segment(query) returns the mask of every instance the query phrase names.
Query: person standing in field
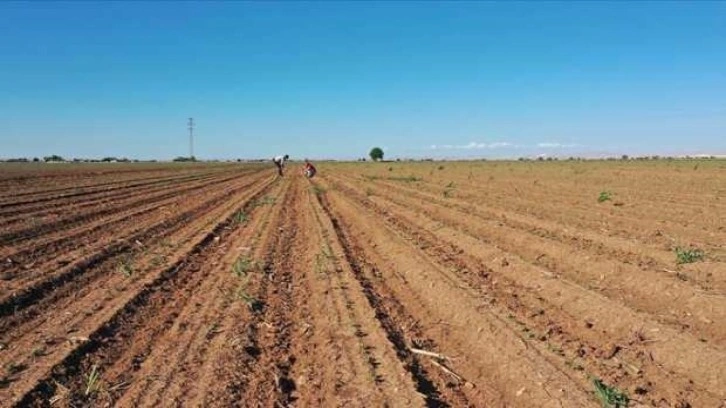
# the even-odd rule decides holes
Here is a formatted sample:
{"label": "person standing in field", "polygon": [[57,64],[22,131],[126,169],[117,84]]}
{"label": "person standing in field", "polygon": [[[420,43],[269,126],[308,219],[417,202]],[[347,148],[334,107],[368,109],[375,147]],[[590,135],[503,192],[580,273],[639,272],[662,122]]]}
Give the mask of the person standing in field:
{"label": "person standing in field", "polygon": [[283,169],[287,160],[289,159],[289,155],[285,154],[284,156],[277,156],[272,159],[278,169],[278,174],[279,176],[283,176]]}

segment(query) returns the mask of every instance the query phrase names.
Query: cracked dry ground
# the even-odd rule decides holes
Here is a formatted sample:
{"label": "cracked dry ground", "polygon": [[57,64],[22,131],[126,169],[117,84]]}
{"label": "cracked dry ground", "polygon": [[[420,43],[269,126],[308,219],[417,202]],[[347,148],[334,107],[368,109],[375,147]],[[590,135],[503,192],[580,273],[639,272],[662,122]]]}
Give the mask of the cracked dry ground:
{"label": "cracked dry ground", "polygon": [[[660,164],[572,163],[321,164],[319,176],[310,181],[297,175],[294,167],[280,179],[269,166],[229,165],[74,167],[2,174],[0,202],[0,363],[0,406],[307,406],[600,407],[593,379],[628,395],[632,406],[679,407],[725,407],[726,351],[726,270],[724,261],[726,184],[720,164]],[[701,248],[707,258],[694,264],[677,265],[673,249],[677,245]],[[602,188],[613,190],[613,202],[596,203]]]}

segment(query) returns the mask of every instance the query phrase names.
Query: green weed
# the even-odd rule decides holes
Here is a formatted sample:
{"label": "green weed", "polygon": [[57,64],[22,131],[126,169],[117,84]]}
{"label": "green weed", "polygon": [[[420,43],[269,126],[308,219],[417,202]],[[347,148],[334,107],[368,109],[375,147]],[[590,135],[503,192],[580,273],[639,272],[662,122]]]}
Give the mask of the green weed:
{"label": "green weed", "polygon": [[36,347],[32,350],[31,354],[33,358],[36,358],[44,356],[46,353],[46,351],[45,347]]}
{"label": "green weed", "polygon": [[249,272],[257,267],[257,263],[249,258],[245,256],[239,256],[232,266],[232,271],[237,277],[242,278],[246,277]]}
{"label": "green weed", "polygon": [[237,297],[241,300],[246,303],[249,308],[252,312],[261,312],[264,306],[264,303],[258,299],[248,294],[244,285],[240,285],[237,292]]}
{"label": "green weed", "polygon": [[161,265],[165,263],[167,258],[163,255],[159,254],[155,254],[152,258],[150,262],[152,267],[156,267]]}
{"label": "green weed", "polygon": [[7,374],[12,375],[16,374],[22,371],[26,368],[28,368],[24,365],[18,363],[10,362],[5,365],[5,369],[7,373]]}
{"label": "green weed", "polygon": [[127,256],[122,258],[119,262],[117,266],[117,271],[122,274],[127,278],[131,277],[134,273],[133,262],[132,258]]}
{"label": "green weed", "polygon": [[217,334],[221,332],[219,323],[215,322],[216,323],[211,324],[207,331],[205,338],[210,339],[213,337]]}
{"label": "green weed", "polygon": [[254,205],[257,206],[272,205],[276,202],[276,198],[269,196],[264,197],[264,198],[256,200]]}
{"label": "green weed", "polygon": [[247,214],[244,211],[240,210],[234,214],[233,217],[232,221],[235,225],[240,224],[247,222],[248,218]]}
{"label": "green weed", "polygon": [[313,185],[311,188],[311,191],[317,196],[319,196],[325,193],[326,189],[322,187],[317,185]]}
{"label": "green weed", "polygon": [[677,264],[684,264],[691,263],[703,260],[706,254],[701,250],[696,248],[688,248],[676,247],[675,251],[677,259]]}
{"label": "green weed", "polygon": [[454,182],[453,181],[449,183],[448,183],[442,193],[443,197],[448,198],[452,196],[455,188]]}
{"label": "green weed", "polygon": [[614,387],[611,387],[605,384],[598,378],[593,378],[593,384],[595,388],[595,394],[601,402],[603,407],[608,408],[624,408],[628,406],[629,402],[629,398],[626,394]]}
{"label": "green weed", "polygon": [[315,259],[315,269],[316,273],[321,274],[327,272],[327,266],[328,260],[335,258],[332,252],[332,248],[326,243],[322,247],[320,252],[316,254]]}
{"label": "green weed", "polygon": [[597,200],[599,204],[600,203],[611,200],[613,194],[610,192],[606,191],[602,191],[599,195]]}
{"label": "green weed", "polygon": [[88,396],[97,393],[100,389],[100,374],[98,370],[98,365],[93,365],[90,373],[86,375],[86,387],[84,395]]}

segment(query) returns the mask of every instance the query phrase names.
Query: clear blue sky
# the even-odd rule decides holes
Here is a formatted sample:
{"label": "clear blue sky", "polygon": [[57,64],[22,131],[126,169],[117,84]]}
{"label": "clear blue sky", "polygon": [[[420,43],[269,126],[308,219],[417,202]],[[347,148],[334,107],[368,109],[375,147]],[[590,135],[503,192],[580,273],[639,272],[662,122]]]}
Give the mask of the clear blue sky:
{"label": "clear blue sky", "polygon": [[0,3],[0,157],[58,155],[72,157],[125,156],[139,158],[169,158],[188,153],[185,122],[192,115],[197,123],[196,156],[206,158],[265,157],[288,152],[293,157],[354,158],[364,156],[374,144],[384,147],[388,157],[498,157],[528,154],[619,153],[726,153],[726,2],[627,2],[507,3],[423,2],[279,3],[101,2]]}

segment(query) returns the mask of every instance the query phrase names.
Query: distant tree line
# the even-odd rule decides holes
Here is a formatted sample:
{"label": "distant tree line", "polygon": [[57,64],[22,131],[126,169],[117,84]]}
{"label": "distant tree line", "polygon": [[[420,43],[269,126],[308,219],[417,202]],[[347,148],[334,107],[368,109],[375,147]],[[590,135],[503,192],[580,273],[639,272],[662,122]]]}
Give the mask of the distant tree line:
{"label": "distant tree line", "polygon": [[32,162],[37,163],[41,162],[52,163],[67,163],[71,162],[76,163],[105,163],[116,162],[123,163],[136,162],[134,163],[143,162],[157,162],[157,160],[146,160],[130,159],[123,157],[119,158],[115,157],[105,157],[101,159],[78,158],[66,159],[59,155],[51,155],[49,156],[44,156],[42,159],[37,157],[32,158],[24,158],[26,157],[16,158],[0,159],[0,162],[17,163],[27,163]]}
{"label": "distant tree line", "polygon": [[193,156],[188,157],[186,156],[179,156],[173,159],[174,162],[195,162],[198,160]]}

